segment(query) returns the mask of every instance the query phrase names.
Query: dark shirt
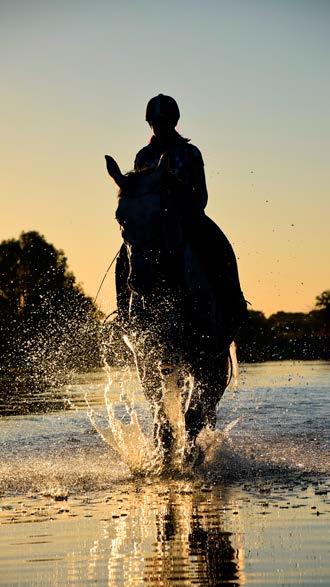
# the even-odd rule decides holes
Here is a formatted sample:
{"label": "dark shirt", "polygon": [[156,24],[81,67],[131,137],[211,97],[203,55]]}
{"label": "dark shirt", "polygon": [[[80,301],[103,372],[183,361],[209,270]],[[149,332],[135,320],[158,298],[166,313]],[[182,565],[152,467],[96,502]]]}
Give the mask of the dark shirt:
{"label": "dark shirt", "polygon": [[197,147],[191,144],[185,139],[175,132],[170,141],[166,144],[162,143],[157,137],[153,136],[149,144],[143,148],[137,153],[134,164],[134,168],[137,172],[143,169],[156,167],[161,156],[166,153],[168,158],[170,170],[183,184],[186,192],[190,194],[192,207],[202,212],[206,206],[208,198],[202,155]]}

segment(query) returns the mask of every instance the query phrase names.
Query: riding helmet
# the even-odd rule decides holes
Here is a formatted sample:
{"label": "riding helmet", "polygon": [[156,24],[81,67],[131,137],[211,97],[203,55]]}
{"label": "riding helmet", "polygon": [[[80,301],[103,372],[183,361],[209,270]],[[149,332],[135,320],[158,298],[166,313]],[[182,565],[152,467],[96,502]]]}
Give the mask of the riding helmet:
{"label": "riding helmet", "polygon": [[180,113],[179,108],[175,100],[171,96],[160,94],[152,98],[151,98],[147,105],[146,112],[146,121],[150,123],[153,120],[160,117],[165,118],[171,122],[176,126],[177,123],[180,117]]}

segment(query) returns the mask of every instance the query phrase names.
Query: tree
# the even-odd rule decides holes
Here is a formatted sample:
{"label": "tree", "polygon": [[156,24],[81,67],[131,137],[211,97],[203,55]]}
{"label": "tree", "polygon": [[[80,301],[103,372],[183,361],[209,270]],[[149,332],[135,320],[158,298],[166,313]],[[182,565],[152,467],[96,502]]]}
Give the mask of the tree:
{"label": "tree", "polygon": [[320,295],[316,296],[316,300],[315,307],[318,309],[313,313],[317,315],[317,318],[316,318],[320,325],[319,329],[325,336],[329,337],[330,333],[330,290],[325,290]]}
{"label": "tree", "polygon": [[326,290],[319,294],[316,298],[316,305],[315,303],[316,308],[323,310],[323,309],[328,310],[330,307],[330,290]]}
{"label": "tree", "polygon": [[61,364],[61,368],[73,366],[85,367],[98,361],[98,347],[95,343],[95,339],[98,335],[100,314],[90,298],[86,296],[70,271],[63,251],[58,250],[36,231],[23,232],[17,240],[13,239],[0,243],[0,320],[1,334],[0,339],[1,365],[4,370],[17,366],[26,370],[49,370],[51,361],[55,364]]}

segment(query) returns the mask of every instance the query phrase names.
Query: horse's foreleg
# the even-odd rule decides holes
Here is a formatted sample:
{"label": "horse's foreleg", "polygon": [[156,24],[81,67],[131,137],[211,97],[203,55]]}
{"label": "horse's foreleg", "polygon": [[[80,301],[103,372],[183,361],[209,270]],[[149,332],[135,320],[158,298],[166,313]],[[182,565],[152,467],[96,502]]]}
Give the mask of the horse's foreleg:
{"label": "horse's foreleg", "polygon": [[162,408],[167,424],[172,436],[170,444],[167,444],[167,457],[171,465],[176,468],[182,465],[186,442],[186,435],[184,409],[185,395],[184,391],[185,387],[185,378],[182,372],[182,368],[169,365],[160,364],[159,369],[160,369],[162,384]]}
{"label": "horse's foreleg", "polygon": [[152,413],[153,419],[153,436],[156,447],[164,454],[167,454],[173,442],[173,432],[164,409],[163,400],[164,393],[163,392],[164,383],[159,366],[159,349],[155,346],[146,348],[146,347],[139,348],[138,344],[135,353],[136,364],[143,391]]}
{"label": "horse's foreleg", "polygon": [[229,360],[227,354],[225,356],[212,361],[211,360],[200,362],[195,367],[193,371],[195,379],[195,387],[191,401],[185,417],[186,427],[189,440],[194,441],[201,430],[206,426],[215,428],[216,422],[216,407],[222,396],[226,388],[228,381]]}

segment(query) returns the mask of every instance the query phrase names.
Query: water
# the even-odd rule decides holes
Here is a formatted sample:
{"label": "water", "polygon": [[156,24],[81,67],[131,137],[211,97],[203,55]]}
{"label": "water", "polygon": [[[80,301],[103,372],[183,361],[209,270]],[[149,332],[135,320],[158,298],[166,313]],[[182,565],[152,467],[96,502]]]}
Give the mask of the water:
{"label": "water", "polygon": [[[216,434],[205,432],[200,441],[207,450],[206,462],[202,466],[176,474],[135,476],[129,466],[130,462],[111,448],[96,431],[90,419],[91,413],[99,429],[107,428],[109,415],[104,400],[105,389],[113,416],[127,426],[132,413],[137,413],[141,438],[150,438],[151,417],[133,370],[111,370],[111,387],[106,372],[96,371],[79,375],[70,387],[44,391],[30,398],[20,394],[10,403],[2,393],[0,409],[5,415],[0,420],[0,585],[140,585],[145,583],[157,585],[309,585],[330,584],[330,571],[326,555],[326,532],[330,509],[329,493],[329,362],[283,362],[258,364],[241,367],[237,389],[229,387],[219,405]],[[23,415],[19,408],[22,401],[32,413]]]}

